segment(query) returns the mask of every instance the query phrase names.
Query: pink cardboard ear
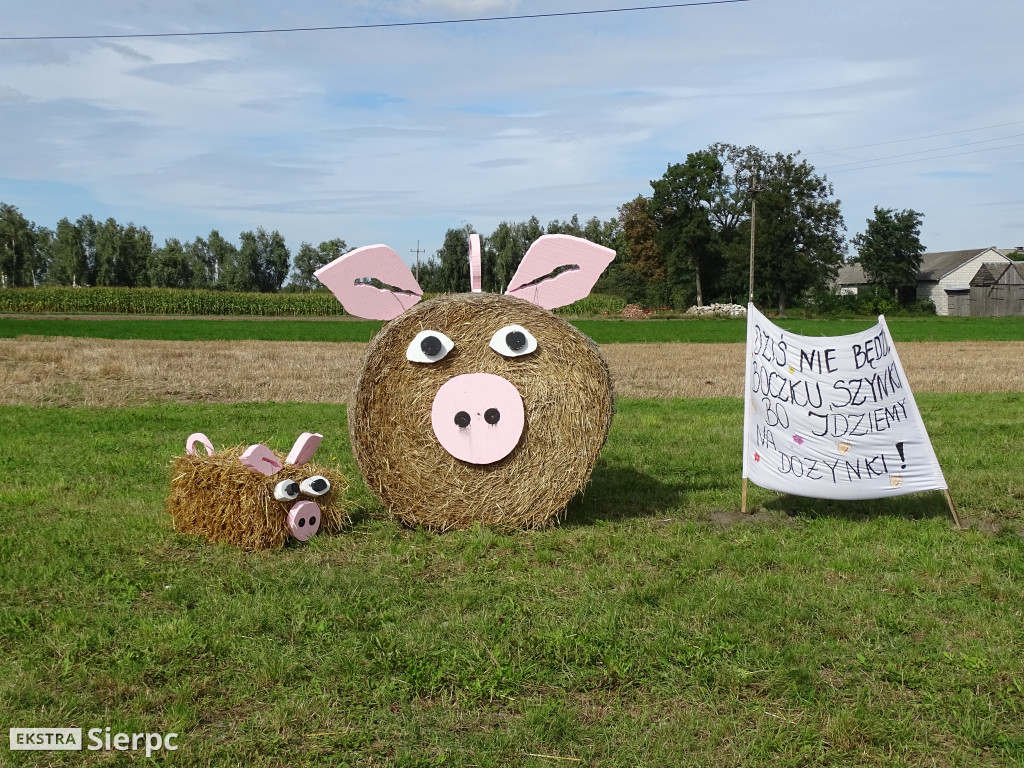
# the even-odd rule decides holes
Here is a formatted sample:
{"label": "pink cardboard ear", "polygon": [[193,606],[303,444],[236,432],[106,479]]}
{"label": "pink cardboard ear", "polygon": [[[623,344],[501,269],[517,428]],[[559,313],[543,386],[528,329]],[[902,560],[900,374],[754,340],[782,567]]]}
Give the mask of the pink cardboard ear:
{"label": "pink cardboard ear", "polygon": [[214,452],[212,444],[205,434],[196,432],[189,436],[186,441],[186,453],[189,455],[199,455],[195,446],[197,442],[204,447],[208,456],[212,456]]}
{"label": "pink cardboard ear", "polygon": [[[397,317],[421,299],[422,291],[411,271],[396,252],[387,246],[378,244],[355,249],[315,271],[314,275],[334,294],[349,314],[366,319],[389,320]],[[368,283],[366,279],[375,279],[398,290],[376,288]]]}
{"label": "pink cardboard ear", "polygon": [[482,275],[481,240],[479,234],[470,234],[470,270],[471,292],[476,293],[482,292]]}
{"label": "pink cardboard ear", "polygon": [[270,476],[280,471],[283,465],[268,447],[262,444],[255,444],[246,449],[239,457],[239,461],[250,470],[266,476]]}
{"label": "pink cardboard ear", "polygon": [[304,432],[299,436],[285,460],[285,464],[293,466],[300,466],[308,462],[318,448],[322,440],[323,436],[318,433],[314,433]]}
{"label": "pink cardboard ear", "polygon": [[[588,295],[599,277],[616,255],[614,250],[583,239],[567,235],[555,234],[542,236],[531,245],[511,281],[506,294],[521,298],[549,310],[570,304]],[[552,274],[563,267],[569,268],[556,274]]]}

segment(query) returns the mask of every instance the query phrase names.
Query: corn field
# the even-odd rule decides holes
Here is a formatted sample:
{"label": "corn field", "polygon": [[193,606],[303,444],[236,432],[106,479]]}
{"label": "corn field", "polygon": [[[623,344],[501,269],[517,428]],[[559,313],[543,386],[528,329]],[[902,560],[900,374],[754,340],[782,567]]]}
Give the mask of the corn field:
{"label": "corn field", "polygon": [[44,287],[0,290],[0,312],[21,313],[94,313],[162,315],[267,316],[340,316],[346,313],[331,293],[236,293],[217,291],[152,288],[99,287],[84,288]]}
{"label": "corn field", "polygon": [[[0,313],[42,313],[65,314],[92,313],[115,314],[204,316],[324,317],[346,315],[345,311],[333,295],[327,292],[267,294],[159,288],[89,287],[0,288]],[[617,315],[626,303],[617,296],[594,294],[557,310],[556,314],[574,316]]]}

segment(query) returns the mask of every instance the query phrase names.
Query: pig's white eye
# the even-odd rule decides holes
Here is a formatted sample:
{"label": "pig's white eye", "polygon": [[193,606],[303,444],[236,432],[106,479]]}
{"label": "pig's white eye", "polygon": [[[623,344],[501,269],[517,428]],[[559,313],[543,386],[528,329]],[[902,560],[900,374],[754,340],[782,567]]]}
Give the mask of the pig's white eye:
{"label": "pig's white eye", "polygon": [[489,346],[498,353],[506,357],[516,357],[532,353],[536,350],[538,345],[535,337],[521,325],[510,325],[500,329],[493,335]]}
{"label": "pig's white eye", "polygon": [[423,363],[434,363],[445,357],[454,346],[452,340],[444,334],[438,331],[425,330],[418,333],[407,349],[406,356],[409,361]]}
{"label": "pig's white eye", "polygon": [[274,498],[279,501],[290,501],[295,499],[299,496],[300,489],[299,485],[293,480],[282,480],[274,487]]}
{"label": "pig's white eye", "polygon": [[330,483],[325,477],[317,475],[303,480],[299,487],[302,492],[310,496],[322,496],[330,490]]}

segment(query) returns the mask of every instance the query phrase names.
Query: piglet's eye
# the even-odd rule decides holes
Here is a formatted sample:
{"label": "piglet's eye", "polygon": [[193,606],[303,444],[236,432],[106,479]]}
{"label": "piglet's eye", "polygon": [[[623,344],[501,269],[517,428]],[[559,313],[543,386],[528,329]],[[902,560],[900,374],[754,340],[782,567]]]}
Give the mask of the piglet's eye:
{"label": "piglet's eye", "polygon": [[502,328],[493,335],[489,346],[498,353],[506,357],[516,357],[532,353],[538,348],[537,340],[530,332],[520,325],[510,325]]}
{"label": "piglet's eye", "polygon": [[330,483],[325,477],[317,475],[303,480],[299,487],[302,492],[310,496],[322,496],[330,490]]}
{"label": "piglet's eye", "polygon": [[274,487],[274,498],[279,501],[291,501],[298,497],[300,490],[299,484],[292,480],[282,480]]}
{"label": "piglet's eye", "polygon": [[440,331],[425,330],[419,332],[407,348],[406,356],[409,361],[423,363],[434,363],[445,357],[454,346],[452,340]]}

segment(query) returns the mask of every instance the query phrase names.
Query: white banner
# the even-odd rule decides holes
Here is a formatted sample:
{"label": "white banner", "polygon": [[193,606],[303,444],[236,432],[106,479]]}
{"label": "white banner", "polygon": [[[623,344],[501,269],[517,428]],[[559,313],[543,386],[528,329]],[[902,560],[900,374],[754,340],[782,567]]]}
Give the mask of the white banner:
{"label": "white banner", "polygon": [[805,337],[781,330],[750,304],[748,310],[743,461],[743,477],[765,488],[813,498],[840,499],[869,499],[948,488],[883,316],[875,327],[857,334],[832,337]]}

